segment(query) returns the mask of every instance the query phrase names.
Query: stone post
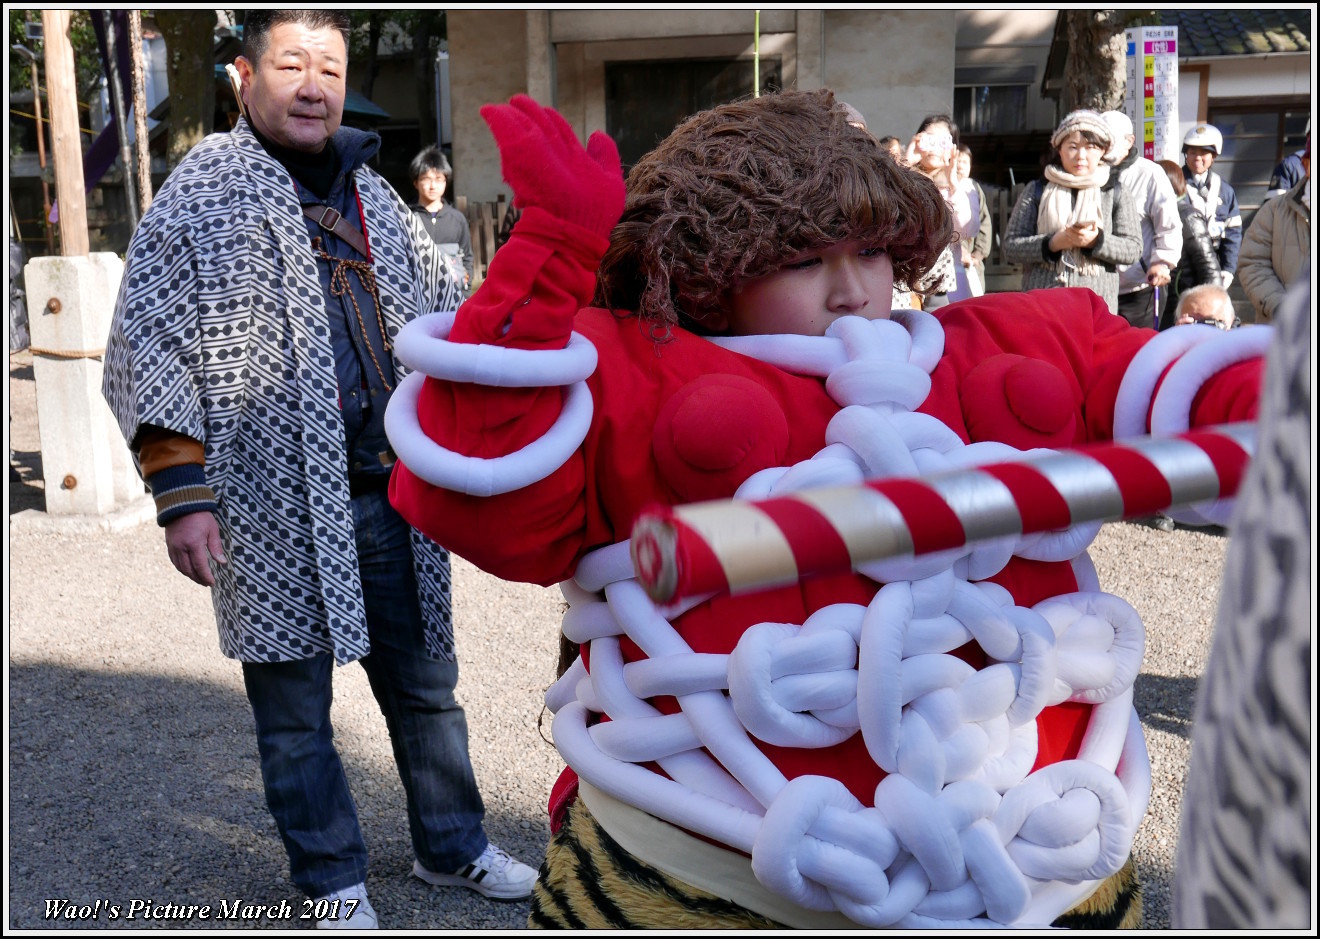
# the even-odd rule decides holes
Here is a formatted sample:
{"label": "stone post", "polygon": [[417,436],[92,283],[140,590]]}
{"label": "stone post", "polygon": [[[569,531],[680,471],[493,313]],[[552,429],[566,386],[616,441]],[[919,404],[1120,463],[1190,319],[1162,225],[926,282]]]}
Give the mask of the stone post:
{"label": "stone post", "polygon": [[125,441],[101,393],[102,357],[124,268],[122,260],[113,253],[97,252],[86,256],[36,257],[25,268],[38,420],[47,514],[54,515],[103,515],[145,499],[144,487]]}
{"label": "stone post", "polygon": [[527,10],[526,16],[527,94],[542,105],[554,106],[556,98],[554,84],[553,46],[550,31],[550,12],[546,10]]}

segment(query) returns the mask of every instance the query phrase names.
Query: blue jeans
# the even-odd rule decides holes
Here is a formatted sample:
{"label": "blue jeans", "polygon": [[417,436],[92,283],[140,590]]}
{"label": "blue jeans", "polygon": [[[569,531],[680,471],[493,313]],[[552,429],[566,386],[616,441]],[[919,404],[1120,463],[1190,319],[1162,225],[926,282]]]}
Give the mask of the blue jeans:
{"label": "blue jeans", "polygon": [[[457,664],[426,657],[407,523],[390,507],[385,490],[351,499],[371,652],[360,661],[384,715],[405,794],[415,856],[431,871],[452,872],[482,854],[488,842],[482,827],[484,808],[469,760],[466,718],[453,693],[458,677]],[[333,657],[327,653],[306,660],[272,663],[242,663],[245,686],[254,712],[267,802],[289,855],[291,880],[311,897],[318,897],[366,881],[367,855],[353,799],[334,743],[330,717]]]}

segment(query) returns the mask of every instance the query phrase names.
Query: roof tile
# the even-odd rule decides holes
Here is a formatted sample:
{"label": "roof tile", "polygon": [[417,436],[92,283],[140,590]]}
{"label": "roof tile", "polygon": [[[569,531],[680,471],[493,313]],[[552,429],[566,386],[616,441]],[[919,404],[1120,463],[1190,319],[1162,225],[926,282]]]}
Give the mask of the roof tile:
{"label": "roof tile", "polygon": [[1161,24],[1179,27],[1180,57],[1310,52],[1311,12],[1309,8],[1277,10],[1219,9],[1179,9],[1159,11]]}

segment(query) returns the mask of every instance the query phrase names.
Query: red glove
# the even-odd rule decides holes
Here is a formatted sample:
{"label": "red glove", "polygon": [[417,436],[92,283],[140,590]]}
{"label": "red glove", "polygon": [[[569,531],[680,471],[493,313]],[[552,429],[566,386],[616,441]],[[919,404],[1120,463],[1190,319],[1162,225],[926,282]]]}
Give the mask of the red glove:
{"label": "red glove", "polygon": [[625,192],[620,160],[615,144],[603,131],[592,132],[585,150],[568,122],[553,109],[540,106],[531,97],[516,94],[507,105],[485,105],[479,110],[491,130],[500,151],[503,177],[513,190],[515,208],[540,207],[557,218],[571,222],[607,238],[623,212]]}

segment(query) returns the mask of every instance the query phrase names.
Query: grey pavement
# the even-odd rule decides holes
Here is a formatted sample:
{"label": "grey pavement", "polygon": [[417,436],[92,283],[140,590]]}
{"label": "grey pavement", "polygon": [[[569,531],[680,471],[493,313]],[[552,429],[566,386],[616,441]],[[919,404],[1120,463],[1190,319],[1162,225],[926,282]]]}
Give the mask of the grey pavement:
{"label": "grey pavement", "polygon": [[[7,623],[8,812],[6,930],[302,928],[302,897],[288,880],[287,861],[263,799],[251,718],[237,663],[220,655],[208,592],[175,572],[166,558],[161,533],[145,503],[97,520],[47,516],[44,507],[30,355],[20,352],[10,358],[11,461],[6,575]],[[1180,529],[1170,534],[1131,524],[1107,525],[1090,550],[1104,585],[1133,604],[1147,624],[1147,655],[1134,692],[1152,761],[1153,801],[1134,848],[1144,886],[1147,929],[1168,929],[1170,884],[1197,679],[1207,656],[1227,540],[1221,533]],[[486,803],[489,836],[529,864],[538,865],[549,835],[544,804],[561,765],[541,724],[543,691],[554,678],[560,598],[557,590],[504,582],[455,560],[455,614],[461,675],[457,693],[467,711],[472,759]],[[409,876],[412,860],[403,799],[384,724],[360,667],[336,669],[333,720],[372,861],[367,885],[383,929],[406,931],[518,929],[526,925],[527,903],[494,903],[464,889],[429,887]],[[262,906],[288,910],[293,919],[249,918]],[[191,907],[210,907],[209,915],[178,919]],[[47,916],[56,901],[67,901],[58,916]],[[221,919],[221,904],[241,913]]]}

